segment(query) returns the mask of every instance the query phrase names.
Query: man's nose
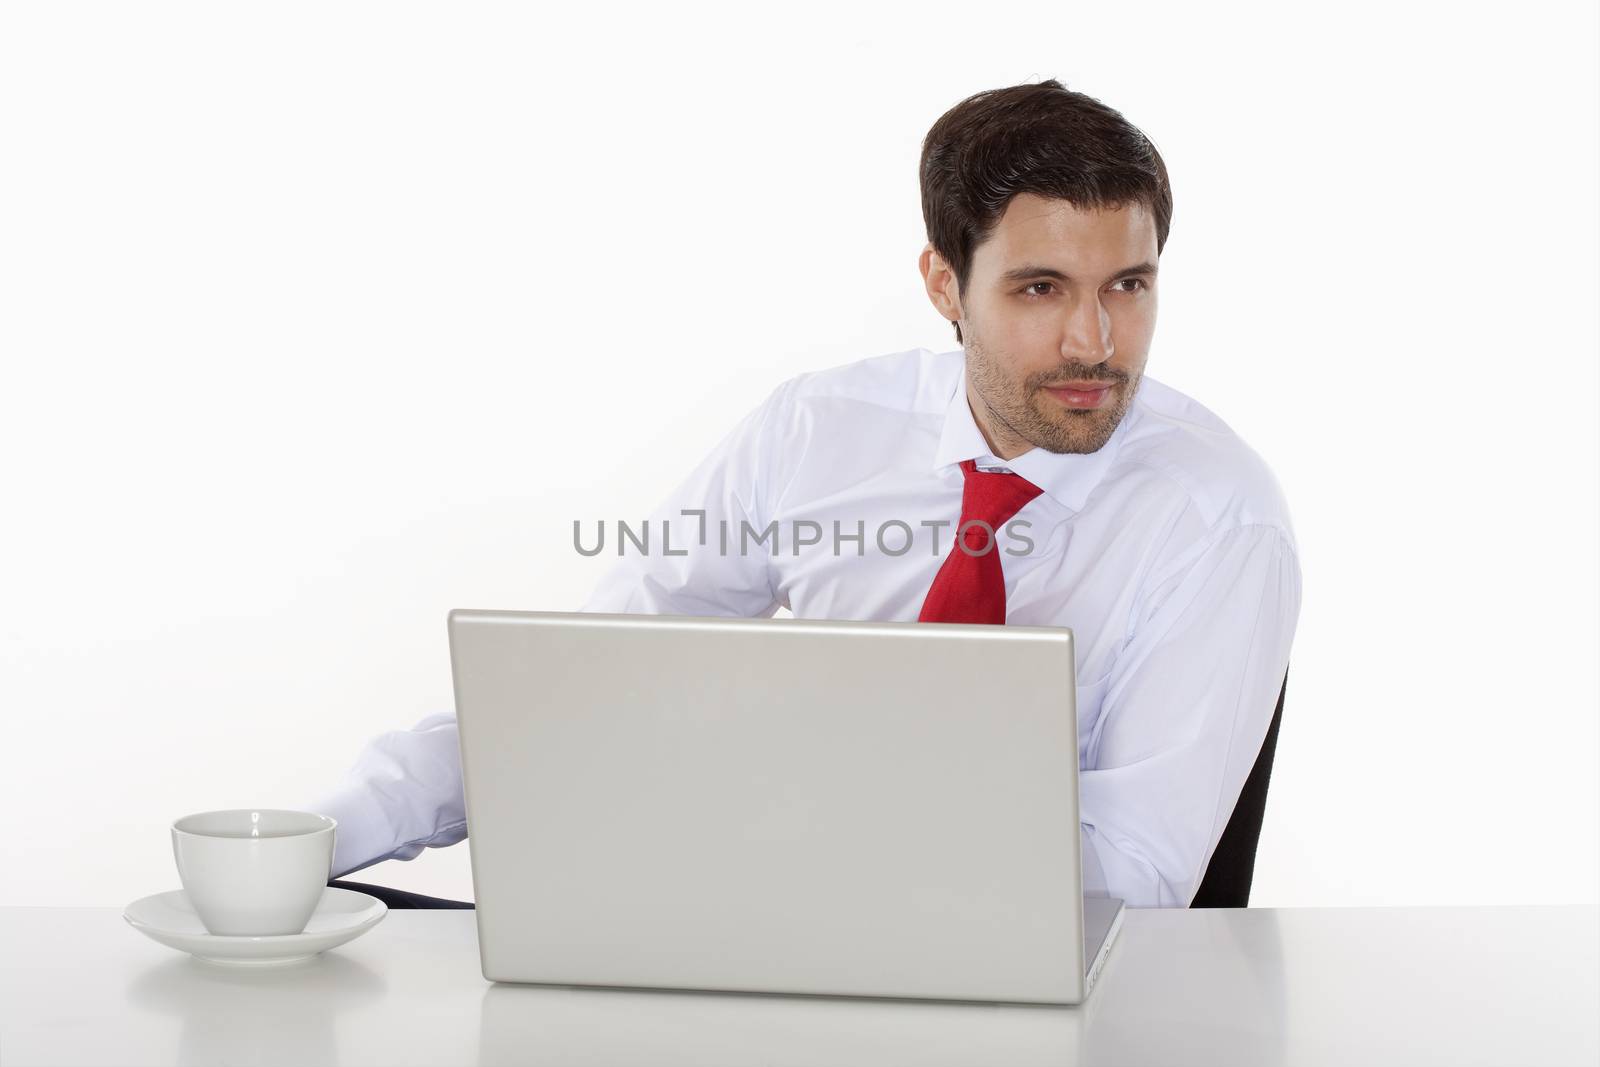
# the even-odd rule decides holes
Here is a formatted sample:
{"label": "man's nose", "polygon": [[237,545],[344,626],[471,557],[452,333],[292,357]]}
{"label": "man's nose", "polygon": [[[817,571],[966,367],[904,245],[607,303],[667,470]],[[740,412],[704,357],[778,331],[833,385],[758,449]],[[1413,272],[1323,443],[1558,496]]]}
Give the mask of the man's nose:
{"label": "man's nose", "polygon": [[1110,314],[1097,297],[1079,301],[1070,311],[1063,338],[1061,353],[1064,359],[1087,364],[1097,364],[1109,361],[1114,354]]}

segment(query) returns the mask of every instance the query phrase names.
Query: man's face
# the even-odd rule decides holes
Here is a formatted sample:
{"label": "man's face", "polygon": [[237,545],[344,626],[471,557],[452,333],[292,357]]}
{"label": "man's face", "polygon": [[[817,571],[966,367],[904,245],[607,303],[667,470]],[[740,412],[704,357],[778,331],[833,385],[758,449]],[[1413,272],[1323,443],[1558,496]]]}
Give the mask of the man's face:
{"label": "man's face", "polygon": [[1103,446],[1126,413],[1141,379],[1157,317],[1157,246],[1154,220],[1140,204],[1109,211],[1083,211],[1062,200],[1021,193],[1009,203],[993,234],[975,250],[965,295],[957,293],[954,277],[930,248],[923,252],[924,276],[937,307],[960,322],[968,373],[968,395],[975,417],[998,457],[1008,460],[1034,446],[1058,453],[1092,453]]}

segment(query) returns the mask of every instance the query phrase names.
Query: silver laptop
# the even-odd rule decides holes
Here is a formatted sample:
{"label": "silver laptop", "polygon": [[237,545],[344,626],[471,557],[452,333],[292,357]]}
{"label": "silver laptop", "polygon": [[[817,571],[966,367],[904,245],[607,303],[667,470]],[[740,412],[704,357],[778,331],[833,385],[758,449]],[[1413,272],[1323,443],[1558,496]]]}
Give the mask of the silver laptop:
{"label": "silver laptop", "polygon": [[1069,1004],[1085,999],[1121,924],[1122,901],[1082,897],[1073,636],[1066,628],[456,610],[449,627],[483,975],[502,982]]}

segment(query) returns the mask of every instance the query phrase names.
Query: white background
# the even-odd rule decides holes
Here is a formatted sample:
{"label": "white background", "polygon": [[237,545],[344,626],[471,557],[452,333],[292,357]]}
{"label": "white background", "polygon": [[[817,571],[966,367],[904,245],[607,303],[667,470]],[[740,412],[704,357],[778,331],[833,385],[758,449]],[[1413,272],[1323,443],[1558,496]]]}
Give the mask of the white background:
{"label": "white background", "polygon": [[[1266,906],[1585,901],[1597,893],[1597,272],[1596,19],[1594,5],[960,4],[694,8],[203,3],[6,5],[0,17],[0,442],[5,514],[0,529],[0,779],[7,825],[0,904],[114,905],[177,885],[166,830],[174,816],[214,807],[300,804],[334,782],[369,736],[452,706],[444,618],[452,606],[574,610],[607,563],[572,550],[571,521],[641,517],[743,413],[788,375],[887,352],[955,344],[922,293],[914,262],[924,242],[915,169],[922,135],[944,110],[974,91],[1054,76],[1115,106],[1156,141],[1173,175],[1177,209],[1162,267],[1162,313],[1148,373],[1209,405],[1266,457],[1287,490],[1299,537],[1306,590],[1252,902]],[[362,871],[361,877],[454,896],[472,893],[466,846]]]}

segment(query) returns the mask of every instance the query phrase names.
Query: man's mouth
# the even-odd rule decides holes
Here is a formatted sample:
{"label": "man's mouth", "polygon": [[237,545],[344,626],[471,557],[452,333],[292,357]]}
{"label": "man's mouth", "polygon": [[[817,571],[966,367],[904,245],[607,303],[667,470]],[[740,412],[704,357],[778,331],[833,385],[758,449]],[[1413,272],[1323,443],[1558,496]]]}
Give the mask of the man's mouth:
{"label": "man's mouth", "polygon": [[1044,388],[1045,392],[1067,407],[1080,410],[1098,408],[1109,395],[1114,382],[1072,382]]}

